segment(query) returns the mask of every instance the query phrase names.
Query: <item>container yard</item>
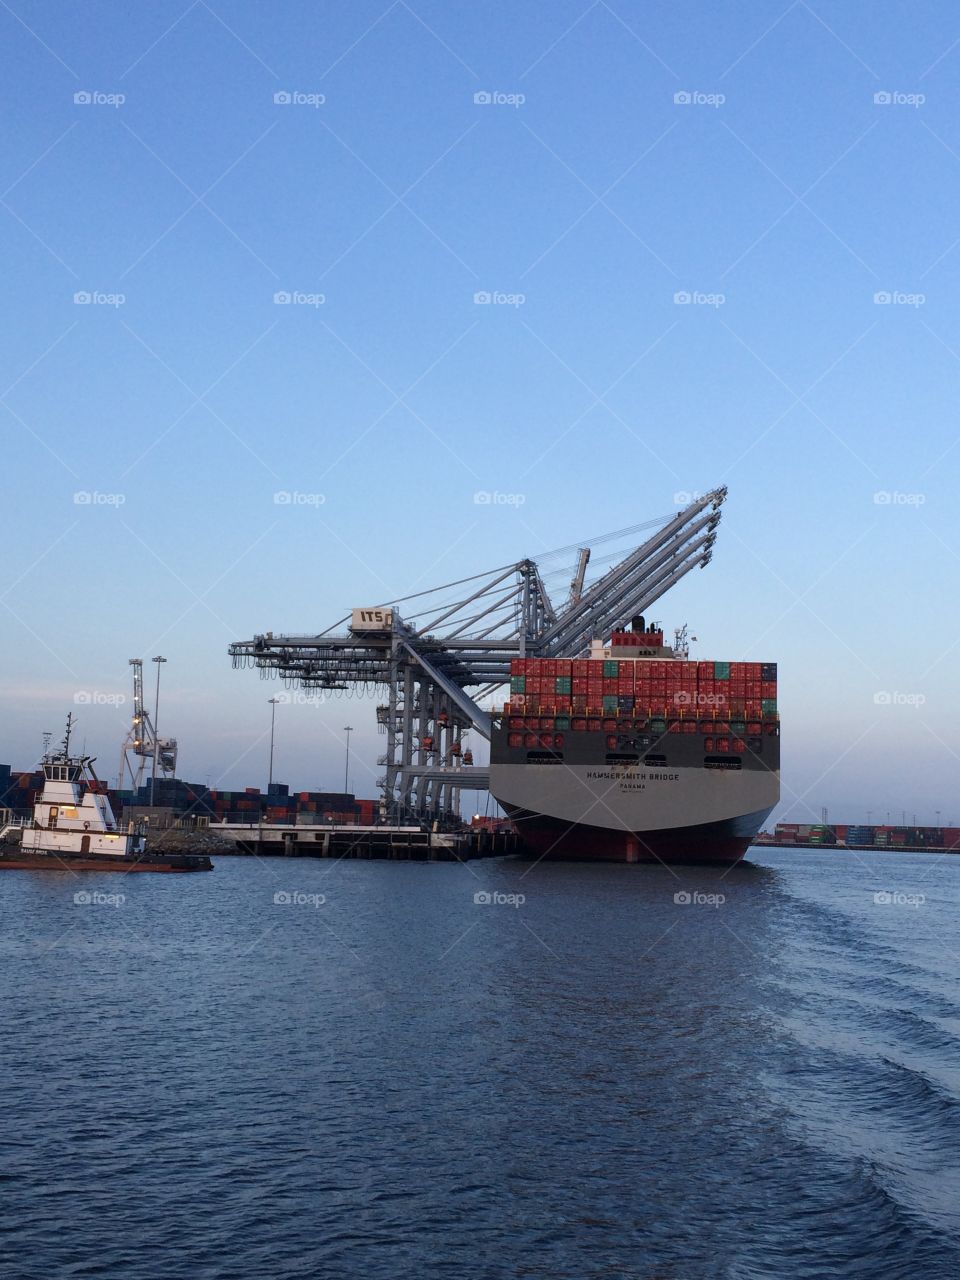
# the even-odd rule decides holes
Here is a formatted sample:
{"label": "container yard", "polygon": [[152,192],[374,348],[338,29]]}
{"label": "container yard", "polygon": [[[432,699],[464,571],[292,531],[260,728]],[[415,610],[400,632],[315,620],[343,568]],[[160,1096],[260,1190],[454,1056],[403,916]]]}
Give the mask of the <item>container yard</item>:
{"label": "container yard", "polygon": [[902,826],[822,823],[811,824],[777,823],[773,833],[761,832],[754,843],[760,845],[774,845],[798,848],[907,851],[914,852],[960,852],[960,828],[936,826]]}

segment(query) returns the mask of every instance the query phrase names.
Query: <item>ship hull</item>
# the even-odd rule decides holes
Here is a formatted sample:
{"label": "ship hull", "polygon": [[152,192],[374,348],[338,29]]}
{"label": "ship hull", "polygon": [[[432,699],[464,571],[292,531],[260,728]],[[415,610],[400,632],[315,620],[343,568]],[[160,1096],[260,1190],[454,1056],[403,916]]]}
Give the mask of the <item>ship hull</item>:
{"label": "ship hull", "polygon": [[8,850],[0,850],[0,869],[22,870],[118,872],[185,872],[213,870],[213,865],[207,855],[169,855],[98,856],[87,854],[77,855],[61,852],[44,852],[15,848]]}
{"label": "ship hull", "polygon": [[631,832],[583,824],[571,824],[545,815],[532,813],[507,805],[507,809],[526,853],[538,859],[630,863],[662,863],[674,865],[698,865],[731,866],[742,860],[769,811],[720,822],[699,824],[681,828]]}
{"label": "ship hull", "polygon": [[779,799],[779,771],[768,767],[752,767],[734,771],[710,770],[691,764],[669,767],[591,765],[582,763],[552,767],[520,763],[491,764],[491,792],[512,820],[527,853],[538,858],[623,862],[653,862],[696,865],[732,865],[740,861]]}

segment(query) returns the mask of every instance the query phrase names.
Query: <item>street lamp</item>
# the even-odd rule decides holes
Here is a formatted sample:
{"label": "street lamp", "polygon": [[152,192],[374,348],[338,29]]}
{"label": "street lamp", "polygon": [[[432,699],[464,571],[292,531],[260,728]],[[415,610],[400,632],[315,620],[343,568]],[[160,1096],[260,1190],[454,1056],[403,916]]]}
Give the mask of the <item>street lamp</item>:
{"label": "street lamp", "polygon": [[349,768],[349,754],[350,734],[353,730],[353,726],[345,726],[344,731],[346,735],[346,750],[345,773],[345,779],[344,792],[348,794]]}
{"label": "street lamp", "polygon": [[157,666],[156,693],[155,699],[154,732],[154,749],[152,763],[150,808],[155,807],[155,786],[159,752],[158,716],[159,712],[159,693],[161,665],[167,661],[165,657],[157,655],[151,659]]}
{"label": "street lamp", "polygon": [[268,700],[271,705],[271,725],[270,748],[269,763],[268,786],[268,794],[273,781],[274,741],[275,719],[275,709],[280,700],[274,697]]}

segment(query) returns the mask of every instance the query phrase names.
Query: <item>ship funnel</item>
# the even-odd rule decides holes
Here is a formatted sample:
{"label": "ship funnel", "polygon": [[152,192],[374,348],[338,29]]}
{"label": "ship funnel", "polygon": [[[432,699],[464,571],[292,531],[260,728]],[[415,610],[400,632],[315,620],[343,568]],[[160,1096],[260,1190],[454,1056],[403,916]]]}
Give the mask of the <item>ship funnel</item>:
{"label": "ship funnel", "polygon": [[644,616],[638,615],[632,618],[631,623],[631,628],[634,633],[643,633],[646,629]]}

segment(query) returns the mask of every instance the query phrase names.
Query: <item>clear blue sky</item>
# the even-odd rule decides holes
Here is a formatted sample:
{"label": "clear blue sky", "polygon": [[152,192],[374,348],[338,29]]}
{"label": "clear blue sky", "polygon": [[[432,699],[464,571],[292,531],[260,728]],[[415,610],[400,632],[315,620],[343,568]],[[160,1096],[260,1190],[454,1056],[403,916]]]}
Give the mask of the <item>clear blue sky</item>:
{"label": "clear blue sky", "polygon": [[[68,5],[17,0],[1,8],[4,328],[0,359],[4,476],[0,759],[23,766],[36,758],[42,729],[58,727],[77,690],[126,693],[128,656],[167,655],[161,728],[180,737],[184,776],[237,785],[264,780],[270,685],[229,667],[227,643],[264,630],[318,631],[349,609],[671,511],[675,494],[727,483],[731,492],[713,564],[674,590],[656,611],[669,626],[689,620],[703,656],[780,662],[785,814],[801,819],[826,803],[837,820],[893,809],[954,818],[960,654],[957,599],[960,346],[960,13],[953,4],[639,3],[244,2]],[[369,706],[281,708],[276,773],[299,787],[342,782],[341,725],[356,724],[357,791],[372,795],[378,743]],[[113,774],[127,710],[80,707],[87,745]],[[478,489],[523,494],[523,506],[477,506]],[[474,303],[478,291],[525,295],[521,305]],[[276,491],[324,495],[322,504],[275,504]],[[877,705],[878,691],[926,697],[925,704]],[[274,303],[281,292],[324,296],[322,305]],[[683,291],[723,303],[673,301]]]}

